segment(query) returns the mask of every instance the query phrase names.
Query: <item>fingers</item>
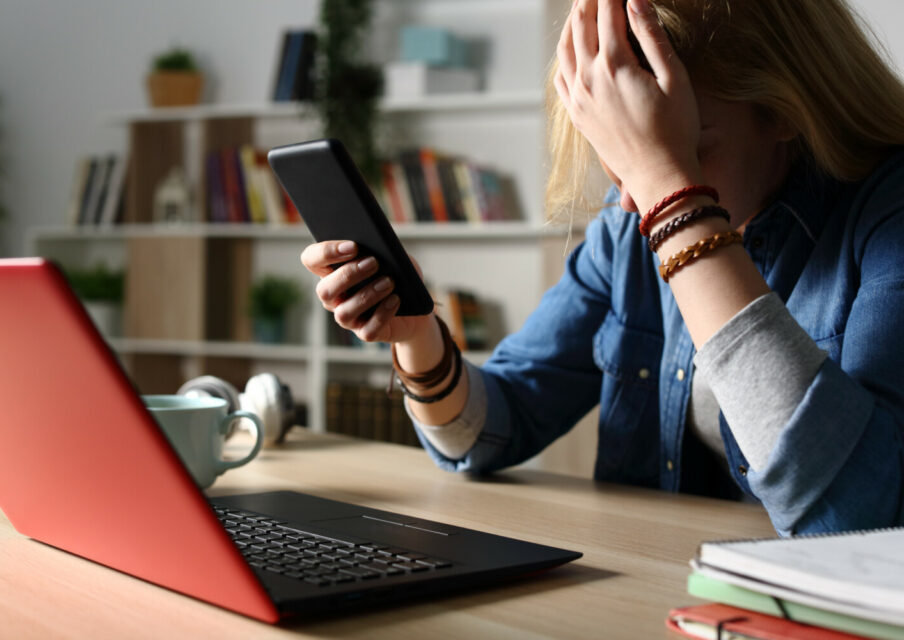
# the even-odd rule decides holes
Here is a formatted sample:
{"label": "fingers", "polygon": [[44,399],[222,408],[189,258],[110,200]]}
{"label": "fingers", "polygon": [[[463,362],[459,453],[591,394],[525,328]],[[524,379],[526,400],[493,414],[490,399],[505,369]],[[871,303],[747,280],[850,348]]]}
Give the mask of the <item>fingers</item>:
{"label": "fingers", "polygon": [[325,308],[330,311],[334,310],[349,297],[347,291],[351,289],[376,273],[378,266],[376,259],[371,256],[358,260],[350,261],[323,276],[317,284],[315,290],[318,297]]}
{"label": "fingers", "polygon": [[600,43],[596,26],[598,5],[598,0],[580,0],[571,12],[571,19],[573,47],[577,70],[588,70],[599,51]]}
{"label": "fingers", "polygon": [[669,77],[670,73],[673,69],[674,62],[677,58],[665,31],[659,22],[655,12],[647,0],[628,0],[628,14],[631,28],[637,39],[655,75],[661,82]]}
{"label": "fingers", "polygon": [[575,3],[564,24],[557,47],[557,55],[558,69],[557,76],[563,76],[563,82],[570,81],[574,76],[576,72],[576,64],[573,43],[571,17],[577,8],[577,3]]}
{"label": "fingers", "polygon": [[320,277],[326,276],[334,271],[334,267],[337,263],[346,262],[357,255],[357,247],[355,243],[350,241],[328,241],[308,245],[301,254],[301,262],[308,270]]}
{"label": "fingers", "polygon": [[398,302],[398,295],[390,295],[393,291],[393,283],[389,277],[383,277],[374,282],[366,285],[336,307],[333,313],[336,321],[339,325],[347,329],[358,330],[374,317],[365,313],[387,298],[392,297]]}
{"label": "fingers", "polygon": [[355,330],[356,335],[365,342],[388,341],[392,338],[390,323],[400,305],[399,295],[391,294],[376,308],[372,316],[359,328]]}
{"label": "fingers", "polygon": [[616,0],[601,0],[595,25],[596,31],[596,36],[601,44],[600,48],[605,54],[607,59],[612,66],[626,63],[633,58],[627,36],[627,25],[623,3]]}

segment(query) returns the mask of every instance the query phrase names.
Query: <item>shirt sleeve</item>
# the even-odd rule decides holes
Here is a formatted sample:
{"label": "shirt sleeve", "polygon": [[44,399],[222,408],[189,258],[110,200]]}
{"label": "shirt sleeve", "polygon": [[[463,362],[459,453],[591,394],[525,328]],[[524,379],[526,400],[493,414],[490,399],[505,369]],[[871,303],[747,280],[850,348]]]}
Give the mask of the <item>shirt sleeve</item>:
{"label": "shirt sleeve", "polygon": [[793,318],[776,293],[769,293],[758,298],[738,313],[704,344],[695,357],[697,371],[710,387],[741,450],[753,469],[760,470],[764,468],[781,432],[803,399],[827,356]]}
{"label": "shirt sleeve", "polygon": [[904,267],[900,248],[904,239],[904,184],[899,177],[904,168],[899,163],[897,171],[879,182],[863,186],[852,211],[839,224],[826,226],[814,251],[824,253],[820,272],[810,272],[798,287],[807,296],[823,296],[826,306],[813,305],[811,313],[834,313],[843,308],[847,313],[834,335],[820,336],[816,343],[834,355],[824,360],[789,419],[784,423],[763,465],[748,472],[746,479],[753,493],[763,502],[779,535],[831,532],[904,525],[904,370],[901,366],[904,330]]}
{"label": "shirt sleeve", "polygon": [[[426,425],[415,422],[416,431],[423,446],[440,467],[447,470],[486,473],[518,464],[535,455],[568,430],[599,401],[602,373],[593,361],[593,337],[610,307],[608,270],[611,263],[611,250],[606,239],[609,232],[598,215],[587,227],[584,240],[568,257],[563,275],[544,295],[521,329],[503,339],[483,367],[468,366],[469,398],[460,416],[447,425]],[[624,217],[625,232],[635,222],[627,213]]]}
{"label": "shirt sleeve", "polygon": [[479,368],[464,360],[468,390],[466,402],[459,416],[444,425],[428,425],[420,422],[412,412],[407,397],[405,401],[405,409],[421,438],[426,440],[431,450],[443,458],[450,460],[460,460],[475,444],[484,424],[487,411],[486,389]]}

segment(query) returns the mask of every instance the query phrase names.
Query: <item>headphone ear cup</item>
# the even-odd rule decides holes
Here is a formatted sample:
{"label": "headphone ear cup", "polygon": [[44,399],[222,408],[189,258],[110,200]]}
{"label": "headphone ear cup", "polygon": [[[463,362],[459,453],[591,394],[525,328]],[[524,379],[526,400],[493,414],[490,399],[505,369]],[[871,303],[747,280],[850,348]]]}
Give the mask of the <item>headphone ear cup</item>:
{"label": "headphone ear cup", "polygon": [[286,398],[288,390],[274,374],[264,373],[252,377],[248,382],[240,398],[242,408],[252,412],[259,416],[264,426],[264,442],[269,445],[281,441],[286,431],[286,423],[291,421],[291,396],[287,407]]}
{"label": "headphone ear cup", "polygon": [[232,412],[238,409],[240,405],[239,394],[237,389],[227,381],[217,377],[209,375],[205,375],[188,381],[179,388],[177,394],[192,397],[211,397],[220,398],[226,400],[228,404],[227,411]]}

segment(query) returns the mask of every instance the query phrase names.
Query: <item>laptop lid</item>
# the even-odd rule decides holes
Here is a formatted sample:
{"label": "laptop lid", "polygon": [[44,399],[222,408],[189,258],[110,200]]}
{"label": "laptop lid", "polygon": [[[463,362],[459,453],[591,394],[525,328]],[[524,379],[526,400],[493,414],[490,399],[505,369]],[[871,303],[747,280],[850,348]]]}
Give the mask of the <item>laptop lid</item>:
{"label": "laptop lid", "polygon": [[0,507],[19,533],[115,569],[263,621],[274,622],[279,616],[276,607],[217,519],[213,511],[150,414],[59,270],[43,259],[0,259]]}

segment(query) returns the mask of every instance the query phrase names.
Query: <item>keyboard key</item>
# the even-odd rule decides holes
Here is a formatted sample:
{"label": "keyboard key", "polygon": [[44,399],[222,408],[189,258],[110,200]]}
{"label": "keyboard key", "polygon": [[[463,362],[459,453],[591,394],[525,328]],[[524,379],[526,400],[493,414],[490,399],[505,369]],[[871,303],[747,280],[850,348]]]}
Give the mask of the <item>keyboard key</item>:
{"label": "keyboard key", "polygon": [[429,569],[428,565],[421,564],[414,562],[410,562],[405,561],[394,563],[393,566],[408,571],[414,572],[425,571]]}
{"label": "keyboard key", "polygon": [[396,558],[397,557],[403,560],[412,561],[420,560],[429,557],[424,554],[417,553],[413,552],[405,552],[397,554]]}
{"label": "keyboard key", "polygon": [[322,578],[318,576],[316,577],[310,577],[304,578],[304,581],[321,587],[325,586],[329,586],[331,584],[330,580]]}
{"label": "keyboard key", "polygon": [[447,568],[452,566],[451,562],[439,559],[433,558],[423,558],[416,561],[419,563],[424,564],[432,568],[436,569],[443,568]]}
{"label": "keyboard key", "polygon": [[346,567],[340,569],[339,572],[364,579],[378,578],[380,573],[361,567]]}

